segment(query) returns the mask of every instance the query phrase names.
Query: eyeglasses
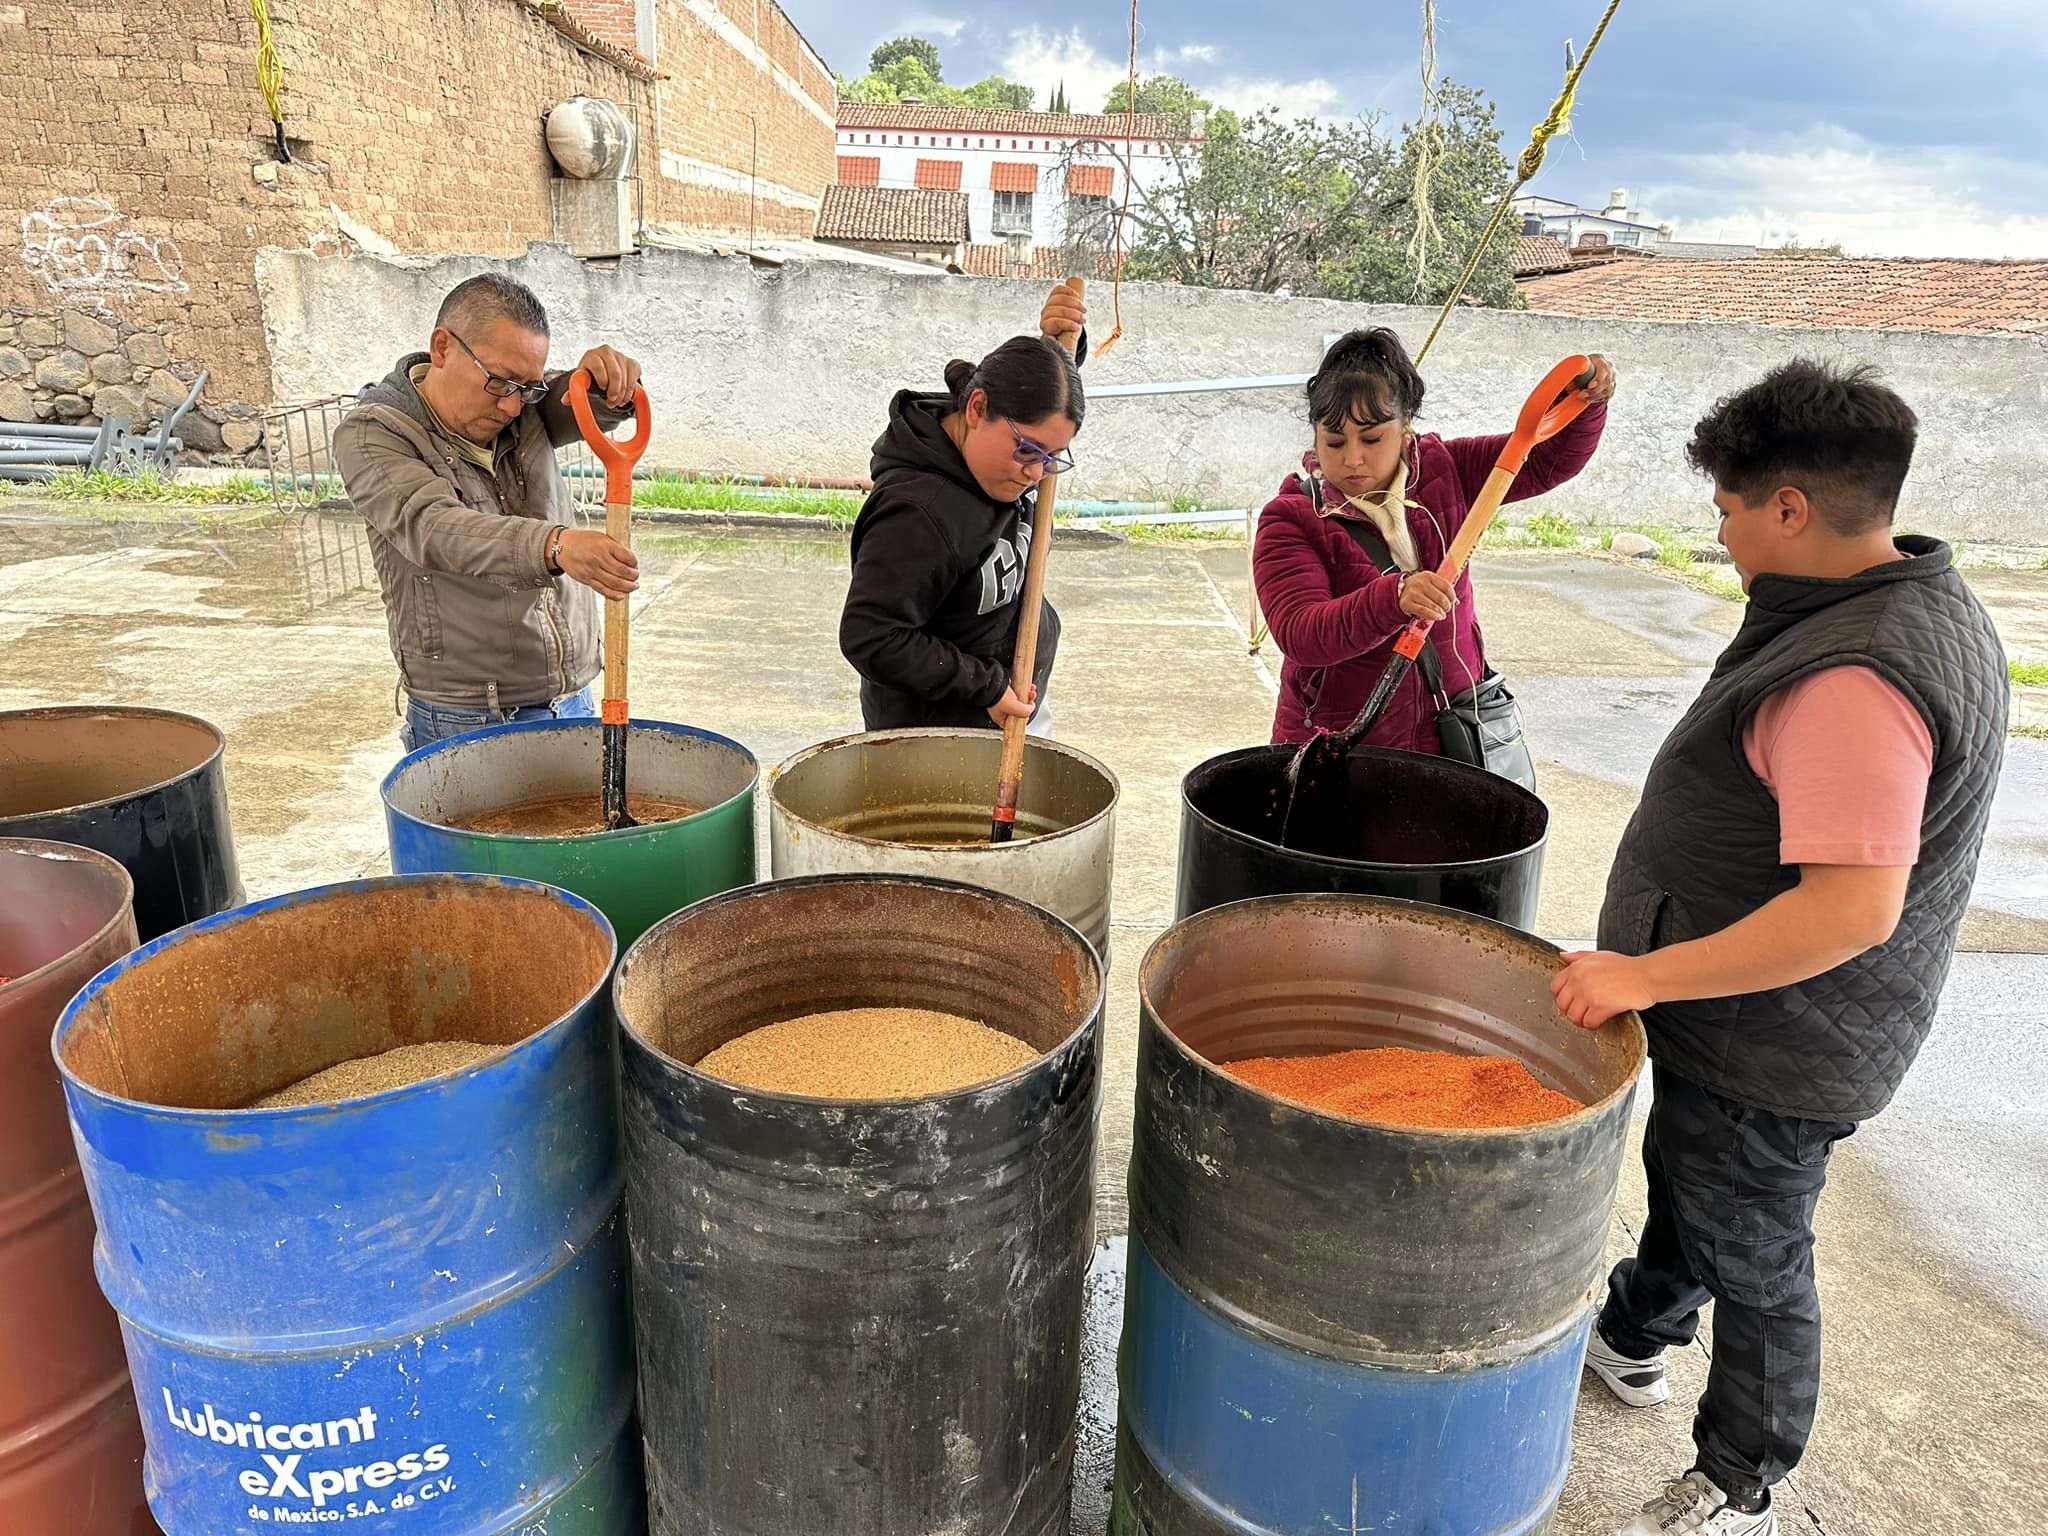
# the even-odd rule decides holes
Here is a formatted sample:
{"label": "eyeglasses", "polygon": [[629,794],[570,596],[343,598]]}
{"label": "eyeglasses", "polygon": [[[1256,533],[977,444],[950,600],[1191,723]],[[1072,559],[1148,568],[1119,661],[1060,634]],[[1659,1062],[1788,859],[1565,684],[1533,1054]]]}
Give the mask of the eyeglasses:
{"label": "eyeglasses", "polygon": [[1021,433],[1013,422],[1005,421],[1015,440],[1014,458],[1019,464],[1028,465],[1036,463],[1042,466],[1045,476],[1055,476],[1075,468],[1075,462],[1069,451],[1050,451]]}
{"label": "eyeglasses", "polygon": [[551,386],[547,382],[529,383],[499,375],[491,371],[459,335],[450,330],[449,334],[483,373],[485,391],[496,398],[507,399],[516,396],[527,404],[539,404],[547,395]]}

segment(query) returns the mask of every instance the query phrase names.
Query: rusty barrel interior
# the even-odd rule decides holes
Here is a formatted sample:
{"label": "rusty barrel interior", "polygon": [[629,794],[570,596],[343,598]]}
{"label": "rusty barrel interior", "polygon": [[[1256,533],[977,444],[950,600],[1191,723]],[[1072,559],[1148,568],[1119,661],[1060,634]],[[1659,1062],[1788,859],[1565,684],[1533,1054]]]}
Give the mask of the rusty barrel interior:
{"label": "rusty barrel interior", "polygon": [[131,881],[118,862],[87,850],[43,841],[0,838],[0,979],[0,1038],[0,1363],[0,1530],[115,1536],[152,1530],[143,1493],[143,1441],[116,1318],[94,1280],[92,1257],[94,1228],[48,1043],[55,1019],[83,982],[136,945]]}
{"label": "rusty barrel interior", "polygon": [[441,886],[370,882],[341,899],[235,912],[208,921],[206,943],[169,944],[94,996],[63,1041],[63,1064],[84,1085],[122,1098],[179,1109],[236,1109],[340,1062],[441,1039],[511,1046],[574,1010],[609,966],[609,938],[572,908],[523,887],[451,881]]}
{"label": "rusty barrel interior", "polygon": [[134,880],[134,909],[139,937],[143,942],[243,901],[233,844],[224,769],[225,741],[215,726],[194,717],[164,710],[118,706],[79,706],[0,712],[0,836],[39,838],[87,847],[116,859]]}
{"label": "rusty barrel interior", "polygon": [[145,709],[54,709],[24,711],[0,717],[0,819],[89,806],[155,789],[204,766],[223,750],[223,739],[217,729],[193,717]]}

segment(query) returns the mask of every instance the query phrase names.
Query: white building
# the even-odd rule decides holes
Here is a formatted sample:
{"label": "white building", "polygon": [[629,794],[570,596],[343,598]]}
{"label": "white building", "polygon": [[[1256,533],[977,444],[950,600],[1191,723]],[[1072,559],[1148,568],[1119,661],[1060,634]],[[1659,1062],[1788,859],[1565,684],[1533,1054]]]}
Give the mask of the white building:
{"label": "white building", "polygon": [[1173,176],[1176,151],[1185,152],[1201,140],[1201,120],[1172,115],[1065,114],[841,102],[838,111],[838,182],[843,185],[962,191],[967,195],[972,244],[997,244],[1025,236],[1034,247],[1065,244],[1068,214],[1099,221],[1105,238],[1111,230],[1110,216],[1125,200],[1124,167],[1128,161],[1141,191]]}
{"label": "white building", "polygon": [[[1628,189],[1614,188],[1605,209],[1593,210],[1559,199],[1527,194],[1514,198],[1512,207],[1521,218],[1523,235],[1550,235],[1560,239],[1568,249],[1578,249],[1582,244],[1641,247],[1672,239],[1673,226],[1649,220],[1634,206]],[[1588,235],[1604,237],[1588,242],[1583,238]]]}

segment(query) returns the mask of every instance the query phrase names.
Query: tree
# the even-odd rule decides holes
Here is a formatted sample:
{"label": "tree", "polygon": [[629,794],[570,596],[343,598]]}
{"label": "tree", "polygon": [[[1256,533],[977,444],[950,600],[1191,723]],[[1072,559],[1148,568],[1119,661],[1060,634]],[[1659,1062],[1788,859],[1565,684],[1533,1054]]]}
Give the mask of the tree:
{"label": "tree", "polygon": [[[1133,189],[1126,275],[1136,278],[1366,301],[1440,303],[1448,296],[1511,178],[1490,104],[1477,90],[1445,82],[1439,88],[1440,115],[1433,130],[1410,124],[1396,141],[1371,116],[1346,123],[1284,118],[1267,110],[1242,119],[1226,109],[1210,113],[1202,140],[1171,149],[1167,173]],[[1466,293],[1481,304],[1523,308],[1508,260],[1517,230],[1510,225],[1483,258]],[[1439,157],[1426,185],[1436,230],[1418,274],[1410,243],[1416,224],[1415,171],[1428,132]],[[1123,145],[1112,139],[1097,148],[1121,157]]]}
{"label": "tree", "polygon": [[1063,80],[1056,87],[1049,101],[1047,110],[1052,113],[1066,114],[1071,111]]}
{"label": "tree", "polygon": [[1150,188],[1140,184],[1133,194],[1131,248],[1126,275],[1198,286],[1317,292],[1320,268],[1361,241],[1394,154],[1372,119],[1332,125],[1308,119],[1288,121],[1264,110],[1242,119],[1227,110],[1211,115],[1201,144],[1175,148],[1168,176]]}
{"label": "tree", "polygon": [[913,58],[920,62],[933,80],[942,79],[943,73],[939,51],[935,43],[922,37],[905,36],[882,43],[873,50],[870,59],[870,73],[886,73],[892,65],[903,59]]}
{"label": "tree", "polygon": [[[1332,297],[1377,302],[1407,302],[1441,305],[1449,296],[1513,177],[1503,151],[1492,104],[1475,88],[1444,81],[1437,87],[1440,110],[1435,141],[1437,160],[1428,181],[1428,202],[1435,229],[1419,273],[1414,259],[1413,236],[1419,216],[1415,201],[1415,172],[1430,126],[1407,124],[1400,149],[1379,197],[1379,215],[1360,244],[1325,261],[1318,275],[1318,290]],[[1512,275],[1512,255],[1519,227],[1507,220],[1482,257],[1463,295],[1487,307],[1523,308],[1527,305]]]}
{"label": "tree", "polygon": [[966,105],[971,107],[1020,111],[1032,111],[1036,93],[1026,84],[1009,82],[999,75],[992,75],[966,89],[964,93]]}
{"label": "tree", "polygon": [[[1176,77],[1160,74],[1142,80],[1137,89],[1135,111],[1139,113],[1184,116],[1210,110],[1213,104],[1186,81]],[[1105,114],[1121,114],[1127,111],[1131,93],[1127,79],[1116,84],[1111,91],[1103,109]]]}

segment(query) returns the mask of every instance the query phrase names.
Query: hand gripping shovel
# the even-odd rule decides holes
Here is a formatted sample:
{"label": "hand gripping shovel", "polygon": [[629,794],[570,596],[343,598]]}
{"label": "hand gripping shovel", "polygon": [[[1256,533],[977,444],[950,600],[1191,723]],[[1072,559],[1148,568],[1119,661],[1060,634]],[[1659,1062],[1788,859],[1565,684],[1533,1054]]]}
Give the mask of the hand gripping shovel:
{"label": "hand gripping shovel", "polygon": [[[601,709],[602,733],[602,801],[605,826],[613,830],[638,824],[628,813],[626,764],[629,710],[627,700],[629,599],[606,598],[604,620],[604,691]],[[633,469],[651,438],[651,405],[644,389],[635,387],[636,430],[629,442],[611,439],[597,424],[588,398],[592,380],[588,370],[578,368],[572,377],[566,394],[583,438],[606,470],[606,534],[630,549]]]}
{"label": "hand gripping shovel", "polygon": [[[1394,652],[1361,711],[1344,730],[1320,734],[1305,743],[1288,766],[1288,806],[1283,820],[1280,842],[1285,847],[1296,825],[1305,829],[1342,815],[1347,783],[1343,761],[1379,720],[1426,644],[1431,622],[1417,617],[1408,624],[1396,642]],[[1557,434],[1591,405],[1583,387],[1591,379],[1592,363],[1585,355],[1574,355],[1559,362],[1529,395],[1481,493],[1452,542],[1436,573],[1448,584],[1454,584],[1494,518],[1532,448]]]}

